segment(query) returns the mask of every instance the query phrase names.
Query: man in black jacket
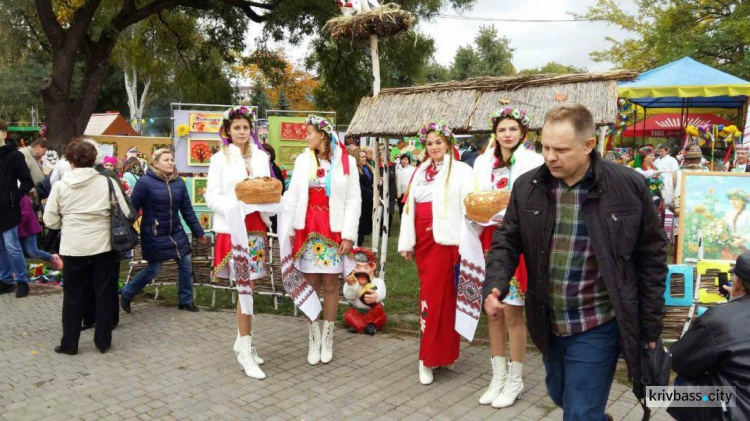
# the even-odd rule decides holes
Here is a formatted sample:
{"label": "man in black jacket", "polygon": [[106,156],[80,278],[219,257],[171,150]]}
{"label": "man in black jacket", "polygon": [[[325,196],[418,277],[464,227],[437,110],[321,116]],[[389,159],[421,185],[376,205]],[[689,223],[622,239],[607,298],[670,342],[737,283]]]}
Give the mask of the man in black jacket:
{"label": "man in black jacket", "polygon": [[661,332],[664,309],[667,240],[643,177],[629,168],[604,161],[594,149],[596,143],[594,118],[583,105],[558,106],[546,114],[542,140],[545,165],[523,175],[515,183],[502,226],[496,231],[487,261],[486,278],[483,285],[484,309],[491,316],[503,310],[502,300],[507,294],[521,254],[525,256],[528,275],[525,311],[532,340],[544,356],[547,389],[553,401],[563,408],[565,419],[605,420],[604,413],[619,354],[623,354],[634,384],[640,384],[640,354],[645,345],[654,348]]}
{"label": "man in black jacket", "polygon": [[22,197],[30,191],[33,186],[33,182],[24,157],[12,143],[5,143],[8,132],[8,124],[0,119],[0,295],[16,290],[16,297],[21,298],[28,295],[28,274],[25,260],[18,235],[18,228],[21,218],[19,202]]}
{"label": "man in black jacket", "polygon": [[[734,276],[730,302],[712,307],[696,320],[685,334],[670,350],[672,357],[672,368],[678,375],[674,386],[702,385],[707,386],[735,386],[735,399],[736,407],[727,407],[727,413],[720,415],[721,408],[712,408],[716,412],[710,417],[717,419],[745,420],[750,419],[750,326],[750,298],[747,294],[750,289],[750,252],[739,256],[733,270]],[[695,419],[696,408],[671,408],[667,411],[678,420]],[[704,414],[711,410],[703,409]]]}

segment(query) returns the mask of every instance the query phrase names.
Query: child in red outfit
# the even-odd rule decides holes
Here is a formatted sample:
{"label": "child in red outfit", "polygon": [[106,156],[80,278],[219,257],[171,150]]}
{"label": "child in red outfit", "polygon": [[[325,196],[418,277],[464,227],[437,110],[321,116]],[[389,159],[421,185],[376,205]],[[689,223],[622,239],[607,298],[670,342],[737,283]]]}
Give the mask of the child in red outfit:
{"label": "child in red outfit", "polygon": [[[373,252],[364,248],[357,248],[352,251],[356,265],[353,271],[346,279],[343,288],[344,297],[348,300],[351,306],[345,313],[345,323],[350,326],[349,331],[373,335],[385,325],[387,318],[382,301],[386,295],[386,287],[383,280],[374,277],[375,264]],[[358,310],[366,310],[364,314]]]}

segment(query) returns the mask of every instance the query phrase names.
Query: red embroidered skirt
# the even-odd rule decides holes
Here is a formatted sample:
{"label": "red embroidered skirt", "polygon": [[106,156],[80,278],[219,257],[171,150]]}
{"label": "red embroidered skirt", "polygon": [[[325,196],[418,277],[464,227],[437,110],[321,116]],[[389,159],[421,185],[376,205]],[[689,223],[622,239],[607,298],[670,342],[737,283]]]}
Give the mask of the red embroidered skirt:
{"label": "red embroidered skirt", "polygon": [[315,252],[308,258],[310,267],[336,264],[342,259],[338,255],[338,248],[342,242],[341,234],[332,231],[330,225],[330,216],[329,199],[323,187],[314,187],[309,189],[305,223],[304,229],[295,230],[294,241],[292,251],[295,260],[301,257],[310,242],[315,241]]}
{"label": "red embroidered skirt", "polygon": [[[527,287],[528,278],[527,277],[527,272],[524,257],[522,253],[519,257],[519,262],[514,276],[520,288],[521,292],[525,294]],[[484,228],[480,236],[483,251],[486,257],[491,247],[493,235],[497,228],[497,226],[489,226]]]}
{"label": "red embroidered skirt", "polygon": [[456,288],[455,267],[459,262],[458,247],[441,245],[435,242],[432,231],[433,221],[431,202],[416,203],[415,220],[416,243],[414,256],[417,266],[420,285],[420,328],[421,332],[419,358],[428,367],[435,367],[453,364],[458,359],[460,336],[455,329],[457,295]]}
{"label": "red embroidered skirt", "polygon": [[[231,235],[227,233],[217,233],[215,243],[213,268],[213,277],[218,276],[228,262],[231,255]],[[262,219],[259,212],[253,212],[245,216],[245,226],[249,235],[263,236],[267,236],[267,232],[268,228]]]}

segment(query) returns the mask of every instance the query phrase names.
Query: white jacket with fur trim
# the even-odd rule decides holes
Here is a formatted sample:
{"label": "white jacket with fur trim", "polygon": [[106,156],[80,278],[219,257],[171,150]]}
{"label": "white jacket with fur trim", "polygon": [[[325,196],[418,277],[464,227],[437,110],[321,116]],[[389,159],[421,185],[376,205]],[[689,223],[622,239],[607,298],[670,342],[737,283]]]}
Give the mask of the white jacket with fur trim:
{"label": "white jacket with fur trim", "polygon": [[[340,155],[338,153],[333,157],[334,167],[331,184],[331,194],[329,198],[330,220],[330,227],[333,232],[341,233],[342,239],[356,242],[361,211],[361,197],[359,181],[359,175],[355,159],[347,155],[349,162],[349,174],[345,175]],[[284,209],[293,215],[293,221],[292,228],[299,230],[304,229],[308,202],[309,176],[313,158],[310,151],[307,147],[304,152],[297,157],[289,187],[284,196]],[[294,233],[287,233],[290,237]]]}
{"label": "white jacket with fur trim", "polygon": [[[217,233],[230,233],[224,214],[238,202],[235,193],[236,184],[248,178],[246,162],[239,148],[232,143],[211,157],[208,175],[207,190],[205,196],[208,207],[214,212],[213,231]],[[254,144],[250,143],[251,151],[250,166],[253,177],[270,177],[269,157],[265,151],[261,150]],[[260,214],[267,226],[271,226],[270,219],[264,212]]]}
{"label": "white jacket with fur trim", "polygon": [[[432,204],[433,220],[433,235],[437,244],[452,246],[458,246],[460,241],[459,226],[465,214],[464,197],[472,191],[472,167],[462,162],[453,160],[446,192],[445,180],[449,165],[449,155],[445,155],[445,162],[439,171],[433,183],[434,188]],[[416,240],[414,217],[416,207],[414,194],[410,192],[407,200],[407,204],[402,215],[398,247],[398,252],[413,252]],[[412,180],[417,180],[425,176],[426,170],[433,160],[429,158],[418,167]]]}
{"label": "white jacket with fur trim", "polygon": [[[489,148],[480,156],[476,159],[473,170],[473,180],[472,191],[488,191],[492,190],[492,175],[495,156],[494,157],[495,148]],[[510,177],[511,189],[514,182],[523,174],[544,164],[544,159],[540,154],[525,148],[521,144],[513,154],[514,162],[510,170]]]}

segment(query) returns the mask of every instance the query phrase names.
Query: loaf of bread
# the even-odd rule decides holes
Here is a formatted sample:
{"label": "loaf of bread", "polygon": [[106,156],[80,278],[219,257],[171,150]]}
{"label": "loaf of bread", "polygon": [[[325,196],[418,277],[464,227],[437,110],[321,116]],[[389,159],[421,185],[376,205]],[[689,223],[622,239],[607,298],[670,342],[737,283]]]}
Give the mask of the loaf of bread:
{"label": "loaf of bread", "polygon": [[271,204],[280,202],[282,191],[282,185],[280,181],[274,178],[268,177],[261,177],[259,178],[247,179],[240,182],[235,186],[235,192],[237,199],[247,204]]}
{"label": "loaf of bread", "polygon": [[509,203],[510,197],[510,191],[494,190],[492,191],[474,192],[467,195],[464,201],[468,218],[474,221],[482,223],[487,223],[499,212],[506,209]]}

